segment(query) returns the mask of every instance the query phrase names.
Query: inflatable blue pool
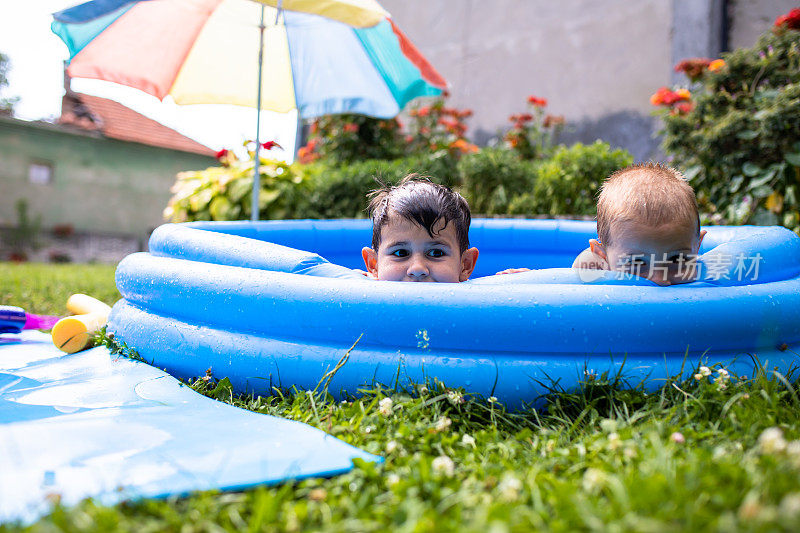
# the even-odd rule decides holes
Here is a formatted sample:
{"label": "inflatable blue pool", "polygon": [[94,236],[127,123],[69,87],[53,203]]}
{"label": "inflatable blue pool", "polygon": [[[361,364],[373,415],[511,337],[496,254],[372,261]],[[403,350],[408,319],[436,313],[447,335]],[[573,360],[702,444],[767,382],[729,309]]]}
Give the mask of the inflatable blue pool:
{"label": "inflatable blue pool", "polygon": [[[292,221],[169,224],[156,229],[150,240],[150,252],[131,255],[120,263],[115,277],[123,299],[114,306],[108,329],[148,361],[180,377],[199,376],[210,368],[216,377],[227,376],[240,391],[267,393],[274,387],[314,388],[355,343],[347,359],[330,380],[330,393],[355,393],[359,387],[377,382],[401,386],[436,378],[444,383],[515,405],[535,401],[555,384],[569,390],[589,373],[622,371],[634,383],[644,380],[653,388],[666,376],[693,372],[699,362],[723,363],[735,374],[750,374],[755,360],[784,372],[800,361],[800,237],[782,227],[708,227],[701,251],[701,281],[662,288],[642,278],[566,268],[595,234],[594,222],[508,219],[474,220],[469,239],[481,251],[474,279],[463,284],[417,284],[371,281],[349,270],[362,267],[359,249],[371,242],[371,226],[368,220]],[[539,269],[525,273],[492,277],[497,270],[522,266]]]}

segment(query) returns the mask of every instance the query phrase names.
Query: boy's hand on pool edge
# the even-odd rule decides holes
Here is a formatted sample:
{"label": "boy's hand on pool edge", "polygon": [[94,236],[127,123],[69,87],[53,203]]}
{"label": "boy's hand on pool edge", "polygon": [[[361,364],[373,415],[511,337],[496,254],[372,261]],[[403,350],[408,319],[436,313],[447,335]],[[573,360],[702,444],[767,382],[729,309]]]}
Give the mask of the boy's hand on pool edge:
{"label": "boy's hand on pool edge", "polygon": [[525,272],[532,270],[528,268],[509,268],[504,270],[503,270],[496,273],[495,275],[511,274]]}

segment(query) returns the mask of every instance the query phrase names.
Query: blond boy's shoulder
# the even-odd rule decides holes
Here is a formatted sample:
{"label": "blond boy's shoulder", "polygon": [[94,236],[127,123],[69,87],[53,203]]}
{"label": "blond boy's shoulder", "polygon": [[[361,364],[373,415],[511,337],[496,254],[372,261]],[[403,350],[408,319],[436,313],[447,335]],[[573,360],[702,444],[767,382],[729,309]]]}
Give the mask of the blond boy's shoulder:
{"label": "blond boy's shoulder", "polygon": [[609,267],[606,261],[601,257],[591,251],[591,248],[585,248],[575,259],[572,265],[572,268],[592,269],[601,270],[609,270]]}

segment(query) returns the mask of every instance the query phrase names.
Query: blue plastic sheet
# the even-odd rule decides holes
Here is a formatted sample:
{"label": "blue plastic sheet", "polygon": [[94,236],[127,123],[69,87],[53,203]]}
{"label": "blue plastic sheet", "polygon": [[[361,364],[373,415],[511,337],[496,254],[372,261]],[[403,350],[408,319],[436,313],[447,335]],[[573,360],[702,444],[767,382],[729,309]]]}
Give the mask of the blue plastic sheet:
{"label": "blue plastic sheet", "polygon": [[233,489],[313,476],[329,476],[350,471],[354,457],[376,462],[382,460],[305,424],[243,410],[200,395],[154,367],[111,354],[105,347],[66,355],[53,346],[48,335],[34,331],[15,335],[0,335],[0,522],[34,520],[48,511],[54,495],[67,506],[89,497],[107,506],[128,499],[165,496],[209,489]]}

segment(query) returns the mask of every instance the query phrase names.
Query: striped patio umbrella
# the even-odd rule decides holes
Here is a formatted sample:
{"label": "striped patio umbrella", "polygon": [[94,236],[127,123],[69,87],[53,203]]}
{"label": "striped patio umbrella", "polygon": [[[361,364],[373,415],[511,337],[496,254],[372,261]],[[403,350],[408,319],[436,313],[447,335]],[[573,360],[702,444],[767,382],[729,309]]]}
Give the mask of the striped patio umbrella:
{"label": "striped patio umbrella", "polygon": [[[447,83],[374,0],[94,0],[54,14],[52,29],[68,46],[70,57],[67,73],[72,77],[99,79],[133,87],[164,100],[169,95],[177,104],[230,104],[255,107],[265,109],[283,113],[296,109],[299,119],[342,113],[356,113],[382,118],[393,118],[414,97],[440,95]],[[253,200],[253,220],[258,217],[258,169],[256,165]],[[256,124],[256,162],[258,166],[258,128]]]}

